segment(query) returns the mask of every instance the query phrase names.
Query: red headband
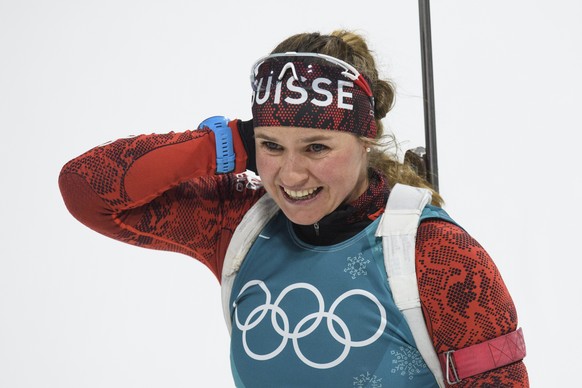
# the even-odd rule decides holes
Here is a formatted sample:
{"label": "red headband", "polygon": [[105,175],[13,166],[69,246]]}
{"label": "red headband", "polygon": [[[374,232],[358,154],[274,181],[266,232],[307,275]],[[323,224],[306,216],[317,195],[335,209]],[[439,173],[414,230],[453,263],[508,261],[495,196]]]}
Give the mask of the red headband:
{"label": "red headband", "polygon": [[254,126],[291,126],[343,131],[370,138],[375,138],[377,130],[374,118],[374,99],[368,82],[354,67],[336,58],[321,54],[309,53],[283,53],[268,56],[259,60],[253,67],[251,78],[253,88],[252,109]]}

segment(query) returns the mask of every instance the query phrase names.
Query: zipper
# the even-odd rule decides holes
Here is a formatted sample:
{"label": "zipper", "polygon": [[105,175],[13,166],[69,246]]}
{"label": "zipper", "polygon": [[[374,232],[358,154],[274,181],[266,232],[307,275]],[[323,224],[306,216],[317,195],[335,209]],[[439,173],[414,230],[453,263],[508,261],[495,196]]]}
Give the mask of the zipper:
{"label": "zipper", "polygon": [[319,237],[319,232],[320,228],[318,223],[317,222],[313,224],[313,225],[315,232],[316,237]]}

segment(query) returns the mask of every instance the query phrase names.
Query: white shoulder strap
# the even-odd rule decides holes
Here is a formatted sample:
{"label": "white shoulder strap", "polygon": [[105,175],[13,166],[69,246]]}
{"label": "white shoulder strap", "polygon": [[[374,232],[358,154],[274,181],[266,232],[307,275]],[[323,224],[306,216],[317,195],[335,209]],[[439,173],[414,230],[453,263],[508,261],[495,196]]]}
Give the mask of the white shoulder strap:
{"label": "white shoulder strap", "polygon": [[249,250],[261,231],[276,213],[280,209],[269,195],[265,194],[251,207],[235,230],[227,249],[223,266],[221,280],[221,296],[224,316],[229,333],[231,332],[230,307],[229,305],[232,288],[237,273]]}
{"label": "white shoulder strap", "polygon": [[429,190],[398,184],[391,191],[386,208],[375,235],[382,238],[385,265],[388,277],[388,281],[396,305],[403,314],[411,330],[418,349],[427,365],[435,377],[440,387],[444,387],[444,381],[439,361],[426,327],[421,308],[416,275],[415,254],[416,233],[422,211],[432,198]]}

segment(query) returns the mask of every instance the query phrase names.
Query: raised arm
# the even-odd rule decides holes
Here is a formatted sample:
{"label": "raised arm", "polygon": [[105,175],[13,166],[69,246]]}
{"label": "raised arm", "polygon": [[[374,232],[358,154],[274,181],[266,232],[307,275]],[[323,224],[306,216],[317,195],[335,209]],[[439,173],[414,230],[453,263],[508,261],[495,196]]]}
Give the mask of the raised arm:
{"label": "raised arm", "polygon": [[[420,224],[417,236],[416,253],[417,276],[424,317],[436,351],[440,355],[452,350],[458,350],[514,332],[517,328],[517,313],[511,297],[496,266],[482,246],[461,228],[449,222],[431,220]],[[463,387],[529,387],[527,371],[522,360],[467,378],[454,386]],[[509,348],[503,348],[500,352],[512,353]],[[505,354],[499,353],[495,359],[504,358]]]}
{"label": "raised arm", "polygon": [[180,133],[142,135],[118,140],[94,148],[67,163],[60,173],[59,184],[65,204],[73,216],[90,228],[109,237],[138,246],[184,253],[204,262],[218,277],[222,266],[222,260],[232,232],[246,211],[262,194],[262,190],[254,190],[239,182],[245,179],[237,174],[245,170],[247,156],[239,132],[240,121],[232,121],[228,124],[232,131],[236,160],[234,173],[216,175],[216,155],[214,133],[209,130],[188,131]]}

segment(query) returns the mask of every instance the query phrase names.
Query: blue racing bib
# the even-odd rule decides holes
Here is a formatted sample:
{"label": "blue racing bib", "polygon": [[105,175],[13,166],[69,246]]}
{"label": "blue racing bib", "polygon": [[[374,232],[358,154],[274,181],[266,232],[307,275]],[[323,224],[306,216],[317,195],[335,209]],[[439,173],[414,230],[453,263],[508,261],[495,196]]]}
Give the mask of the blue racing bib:
{"label": "blue racing bib", "polygon": [[235,281],[231,295],[232,334],[231,339],[231,361],[234,379],[238,387],[351,387],[437,387],[436,381],[417,350],[410,330],[403,316],[394,304],[387,280],[383,257],[381,239],[374,236],[378,220],[349,240],[330,246],[313,246],[300,241],[293,231],[291,223],[280,212],[267,225],[255,242],[242,265]]}

